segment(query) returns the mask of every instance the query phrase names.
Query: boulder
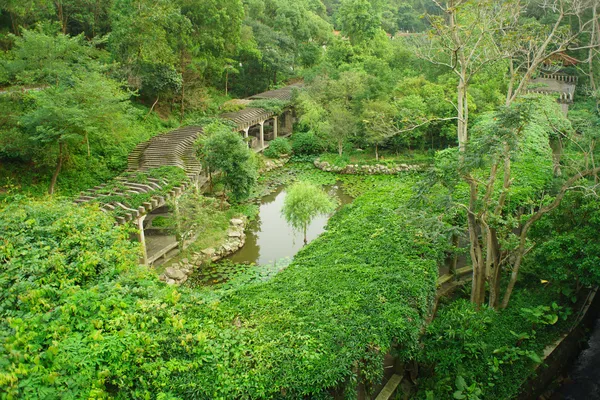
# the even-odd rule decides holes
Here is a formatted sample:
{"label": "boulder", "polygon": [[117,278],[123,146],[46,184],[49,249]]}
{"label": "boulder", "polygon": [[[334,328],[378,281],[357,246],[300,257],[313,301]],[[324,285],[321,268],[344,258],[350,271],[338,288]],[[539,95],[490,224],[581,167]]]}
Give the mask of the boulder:
{"label": "boulder", "polygon": [[213,248],[208,248],[203,250],[202,249],[201,253],[207,256],[212,257],[214,254],[215,256],[216,250]]}
{"label": "boulder", "polygon": [[165,275],[169,278],[179,281],[184,279],[188,276],[182,271],[178,269],[171,267],[170,267],[165,270]]}
{"label": "boulder", "polygon": [[244,224],[244,220],[235,218],[230,220],[230,224],[236,226],[243,226]]}

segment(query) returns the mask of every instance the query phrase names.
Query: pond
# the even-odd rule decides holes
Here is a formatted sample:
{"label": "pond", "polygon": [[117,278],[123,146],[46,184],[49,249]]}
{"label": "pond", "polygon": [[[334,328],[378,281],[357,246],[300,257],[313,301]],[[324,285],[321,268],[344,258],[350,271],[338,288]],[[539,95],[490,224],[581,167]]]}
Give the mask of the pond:
{"label": "pond", "polygon": [[[280,259],[293,257],[304,245],[302,233],[294,231],[285,220],[281,213],[286,193],[284,185],[273,193],[262,198],[257,218],[249,224],[246,232],[247,236],[245,245],[239,251],[227,258],[234,263],[253,263],[261,265],[270,264]],[[324,230],[330,215],[315,218],[307,229],[307,237],[309,242],[318,237]],[[340,207],[354,200],[344,192],[339,184],[324,187],[329,194],[338,198],[340,202]]]}

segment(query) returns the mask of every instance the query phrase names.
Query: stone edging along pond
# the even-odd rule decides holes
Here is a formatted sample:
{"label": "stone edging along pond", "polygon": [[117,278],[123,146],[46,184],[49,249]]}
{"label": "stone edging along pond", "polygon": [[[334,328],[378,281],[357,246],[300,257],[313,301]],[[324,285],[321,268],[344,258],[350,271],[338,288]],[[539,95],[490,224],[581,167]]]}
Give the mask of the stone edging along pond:
{"label": "stone edging along pond", "polygon": [[248,220],[245,216],[231,219],[229,228],[227,232],[227,238],[225,242],[216,248],[208,248],[192,254],[191,259],[185,258],[178,262],[174,263],[166,269],[159,279],[169,284],[181,284],[185,282],[194,270],[199,267],[204,263],[210,261],[215,262],[234,253],[242,247],[245,243],[246,237],[245,230]]}
{"label": "stone edging along pond", "polygon": [[421,170],[422,166],[418,165],[400,164],[391,167],[381,164],[369,165],[349,164],[343,167],[333,165],[326,161],[321,161],[318,157],[314,162],[314,166],[319,169],[326,172],[333,172],[341,174],[356,175],[393,175],[401,172],[416,171]]}

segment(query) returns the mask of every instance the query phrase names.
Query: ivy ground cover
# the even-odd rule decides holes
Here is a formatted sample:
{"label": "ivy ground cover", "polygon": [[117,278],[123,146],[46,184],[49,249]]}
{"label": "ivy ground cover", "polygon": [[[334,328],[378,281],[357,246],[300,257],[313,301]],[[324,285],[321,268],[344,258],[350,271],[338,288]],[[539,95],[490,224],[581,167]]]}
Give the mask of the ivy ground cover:
{"label": "ivy ground cover", "polygon": [[[110,398],[215,399],[329,398],[334,391],[345,391],[351,399],[357,380],[375,381],[380,378],[383,355],[394,346],[405,359],[417,354],[419,336],[435,294],[437,265],[443,254],[440,244],[427,238],[427,232],[399,207],[410,197],[412,178],[391,177],[376,187],[368,190],[332,218],[328,231],[298,254],[293,263],[270,280],[216,290],[169,287],[159,282],[152,271],[136,265],[137,256],[126,242],[124,228],[115,228],[100,212],[59,203],[31,203],[5,208],[0,226],[0,289],[0,361],[0,384],[6,398]],[[103,239],[91,241],[87,236]]]}

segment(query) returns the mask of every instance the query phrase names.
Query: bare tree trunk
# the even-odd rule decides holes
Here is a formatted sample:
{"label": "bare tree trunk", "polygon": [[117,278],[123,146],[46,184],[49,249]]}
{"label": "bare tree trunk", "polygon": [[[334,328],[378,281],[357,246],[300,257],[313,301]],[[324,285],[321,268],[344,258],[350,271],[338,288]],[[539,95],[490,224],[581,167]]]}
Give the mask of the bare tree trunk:
{"label": "bare tree trunk", "polygon": [[471,301],[479,307],[483,302],[483,292],[485,288],[485,274],[483,268],[483,256],[479,237],[480,231],[476,216],[474,212],[478,198],[477,182],[470,181],[470,199],[467,214],[470,249],[470,253],[473,271]]}
{"label": "bare tree trunk", "polygon": [[510,104],[511,99],[514,88],[515,79],[516,77],[516,73],[514,69],[514,61],[512,57],[509,60],[509,70],[510,76],[506,99],[506,105]]}
{"label": "bare tree trunk", "polygon": [[457,128],[459,149],[462,158],[464,159],[464,154],[466,151],[466,145],[468,138],[468,128],[467,113],[468,107],[467,90],[465,85],[461,77],[461,81],[457,88],[457,92],[458,124]]}
{"label": "bare tree trunk", "polygon": [[304,239],[304,245],[307,245],[308,242],[307,237],[307,225],[304,225],[303,229]]}
{"label": "bare tree trunk", "polygon": [[[589,52],[589,74],[590,84],[592,89],[596,96],[596,107],[599,112],[600,110],[600,97],[598,93],[598,88],[596,84],[595,78],[594,63],[595,54],[597,51],[597,49],[590,47]],[[600,25],[598,21],[597,10],[597,4],[593,8],[593,26],[591,31],[590,46],[594,46],[597,40],[600,44]]]}
{"label": "bare tree trunk", "polygon": [[376,161],[379,161],[378,148],[378,144],[375,144],[375,149]]}
{"label": "bare tree trunk", "polygon": [[338,140],[338,151],[340,158],[343,154],[343,140]]}
{"label": "bare tree trunk", "polygon": [[159,100],[159,96],[158,95],[155,101],[151,107],[151,108],[148,113],[144,119],[148,119],[147,118],[153,111],[155,107]]}
{"label": "bare tree trunk", "polygon": [[58,176],[61,170],[63,162],[64,154],[64,144],[63,142],[59,142],[59,153],[57,159],[56,167],[52,177],[50,185],[48,191],[49,195],[53,195],[55,188]]}

